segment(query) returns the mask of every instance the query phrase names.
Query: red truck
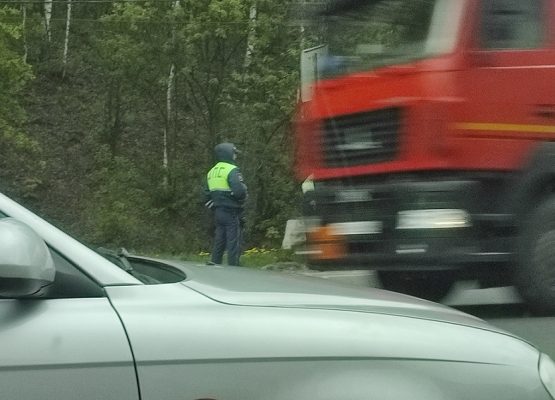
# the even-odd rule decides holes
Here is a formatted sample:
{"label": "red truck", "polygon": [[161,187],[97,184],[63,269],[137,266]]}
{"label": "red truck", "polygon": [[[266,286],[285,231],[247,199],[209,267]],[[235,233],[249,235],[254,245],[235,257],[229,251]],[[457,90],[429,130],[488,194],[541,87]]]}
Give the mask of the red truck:
{"label": "red truck", "polygon": [[309,261],[313,268],[375,268],[385,288],[434,299],[442,298],[456,279],[477,279],[485,286],[515,284],[523,298],[536,310],[555,312],[555,0],[347,0],[330,2],[316,16],[314,26],[320,23],[326,45],[318,47],[314,73],[318,78],[304,94],[296,124],[298,178],[311,180],[309,215],[318,222],[309,232]]}

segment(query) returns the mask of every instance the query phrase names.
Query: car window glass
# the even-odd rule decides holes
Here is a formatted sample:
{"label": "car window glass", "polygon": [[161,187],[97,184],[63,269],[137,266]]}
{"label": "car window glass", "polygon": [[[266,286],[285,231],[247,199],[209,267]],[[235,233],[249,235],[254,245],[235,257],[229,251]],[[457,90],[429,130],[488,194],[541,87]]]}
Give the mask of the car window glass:
{"label": "car window glass", "polygon": [[487,49],[529,49],[539,47],[543,41],[542,0],[489,0],[484,2],[483,15],[481,33],[481,42],[483,47]]}
{"label": "car window glass", "polygon": [[56,275],[54,283],[42,289],[36,297],[45,298],[80,298],[103,297],[104,293],[103,289],[55,250],[50,249],[56,270]]}

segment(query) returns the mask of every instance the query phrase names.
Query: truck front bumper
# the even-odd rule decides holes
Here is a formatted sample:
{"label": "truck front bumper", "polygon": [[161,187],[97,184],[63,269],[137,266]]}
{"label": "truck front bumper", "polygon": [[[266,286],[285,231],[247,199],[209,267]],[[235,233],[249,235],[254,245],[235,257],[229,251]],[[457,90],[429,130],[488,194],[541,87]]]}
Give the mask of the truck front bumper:
{"label": "truck front bumper", "polygon": [[511,259],[512,238],[514,230],[511,216],[497,212],[496,200],[489,183],[476,179],[443,179],[419,181],[400,179],[376,184],[353,184],[349,185],[319,184],[313,194],[315,203],[314,213],[320,222],[310,228],[307,252],[312,269],[351,269],[355,267],[389,270],[407,270],[458,269],[483,264],[507,264]]}

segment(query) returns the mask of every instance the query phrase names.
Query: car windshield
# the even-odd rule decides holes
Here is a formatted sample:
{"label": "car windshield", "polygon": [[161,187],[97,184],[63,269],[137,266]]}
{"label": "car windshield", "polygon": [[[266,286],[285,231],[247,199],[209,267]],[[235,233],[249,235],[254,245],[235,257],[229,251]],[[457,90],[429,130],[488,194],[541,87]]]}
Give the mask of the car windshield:
{"label": "car windshield", "polygon": [[328,53],[319,67],[321,76],[326,77],[347,73],[370,70],[379,67],[407,62],[450,52],[454,48],[458,22],[464,1],[442,0],[387,0],[375,1],[368,0],[352,2],[329,10],[319,21],[319,30],[323,32]]}

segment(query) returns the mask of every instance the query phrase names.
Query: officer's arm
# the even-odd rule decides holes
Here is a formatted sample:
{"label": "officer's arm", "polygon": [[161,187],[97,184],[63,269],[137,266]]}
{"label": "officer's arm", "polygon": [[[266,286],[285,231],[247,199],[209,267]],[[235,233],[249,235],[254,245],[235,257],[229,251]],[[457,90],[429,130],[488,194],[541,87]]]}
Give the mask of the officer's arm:
{"label": "officer's arm", "polygon": [[211,200],[210,199],[211,197],[210,192],[207,181],[206,182],[206,178],[203,184],[203,197],[205,201]]}
{"label": "officer's arm", "polygon": [[233,169],[228,176],[228,182],[233,194],[234,198],[240,201],[244,201],[247,197],[247,187],[244,182],[242,175],[238,168]]}
{"label": "officer's arm", "polygon": [[211,199],[211,194],[209,189],[208,184],[205,179],[203,190],[203,199],[204,205],[208,208],[212,208],[213,204],[212,197]]}

